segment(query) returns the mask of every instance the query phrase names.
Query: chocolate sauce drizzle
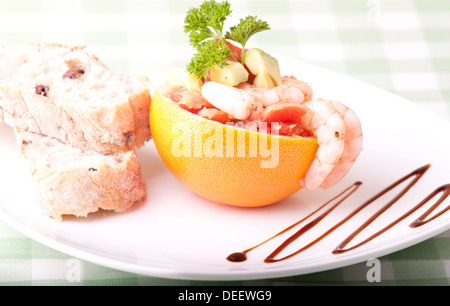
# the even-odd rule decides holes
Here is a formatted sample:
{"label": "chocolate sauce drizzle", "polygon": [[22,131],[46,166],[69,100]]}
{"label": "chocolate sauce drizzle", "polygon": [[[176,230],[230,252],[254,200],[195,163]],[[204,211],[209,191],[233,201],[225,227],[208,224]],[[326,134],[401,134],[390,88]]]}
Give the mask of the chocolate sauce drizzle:
{"label": "chocolate sauce drizzle", "polygon": [[437,188],[419,203],[404,214],[366,239],[350,247],[345,248],[353,239],[401,198],[416,184],[430,167],[428,164],[413,171],[407,175],[401,178],[372,197],[358,207],[343,219],[330,228],[316,239],[294,252],[281,258],[276,258],[285,248],[315,226],[358,189],[362,184],[360,181],[356,182],[336,196],[321,206],[305,217],[266,240],[244,251],[230,254],[226,259],[232,262],[242,262],[247,260],[247,253],[290,230],[298,225],[302,223],[325,207],[333,203],[328,209],[305,225],[288,238],[282,243],[270,254],[265,258],[264,262],[269,263],[282,261],[292,257],[308,249],[323,239],[376,200],[406,181],[413,177],[413,179],[404,187],[386,204],[377,211],[358,228],[340,243],[332,252],[332,254],[340,254],[357,248],[369,242],[412,214],[439,194],[442,193],[435,203],[426,211],[414,221],[410,224],[410,228],[416,228],[433,220],[450,210],[450,204],[445,208],[431,217],[428,216],[450,195],[450,184],[443,185]]}

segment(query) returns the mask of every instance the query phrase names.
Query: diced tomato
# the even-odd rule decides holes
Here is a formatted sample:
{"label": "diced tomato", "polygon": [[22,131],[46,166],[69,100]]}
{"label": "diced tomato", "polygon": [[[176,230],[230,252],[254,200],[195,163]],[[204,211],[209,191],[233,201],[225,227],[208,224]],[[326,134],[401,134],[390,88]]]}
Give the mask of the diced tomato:
{"label": "diced tomato", "polygon": [[204,77],[201,79],[203,83],[205,83],[211,81],[210,73],[208,69],[207,73],[207,77],[205,79]]}
{"label": "diced tomato", "polygon": [[[309,136],[310,134],[306,128],[301,124],[301,118],[309,111],[306,107],[300,104],[296,103],[285,103],[281,104],[275,104],[268,107],[263,111],[258,112],[253,119],[263,122],[272,123],[278,123],[277,132],[280,135],[290,136],[294,135],[305,136]],[[272,133],[271,129],[268,133]],[[271,128],[271,124],[270,127],[267,128]]]}
{"label": "diced tomato", "polygon": [[[230,42],[229,41],[225,41],[236,58],[239,62],[241,62],[241,58],[242,48],[240,48],[236,46]],[[233,60],[234,59],[230,56],[229,60]]]}
{"label": "diced tomato", "polygon": [[304,137],[311,136],[312,136],[311,133],[307,132],[303,127],[301,124],[292,124],[290,125],[286,124],[282,124],[282,127],[280,131],[279,130],[279,135],[291,136],[295,135]]}
{"label": "diced tomato", "polygon": [[190,108],[185,105],[181,103],[177,103],[177,105],[181,108],[190,112],[191,113],[198,115],[198,114],[200,110],[201,109],[196,109]]}
{"label": "diced tomato", "polygon": [[292,125],[290,126],[290,130],[288,135],[293,136],[291,135],[307,136],[311,136],[311,134],[306,131],[302,125],[298,124],[294,125]]}
{"label": "diced tomato", "polygon": [[219,122],[224,124],[231,121],[231,120],[228,114],[218,109],[214,108],[210,108],[204,107],[198,113],[199,116],[215,121]]}
{"label": "diced tomato", "polygon": [[291,124],[297,124],[301,122],[301,117],[307,113],[307,108],[301,104],[295,103],[284,103],[282,104],[276,104],[269,106],[263,114],[261,121],[266,122],[279,122]]}

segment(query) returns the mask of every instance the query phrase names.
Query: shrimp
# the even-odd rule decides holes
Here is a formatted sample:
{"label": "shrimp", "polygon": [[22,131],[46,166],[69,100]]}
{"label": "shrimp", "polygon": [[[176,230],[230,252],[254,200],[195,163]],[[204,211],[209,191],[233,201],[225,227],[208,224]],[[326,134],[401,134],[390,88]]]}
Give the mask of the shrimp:
{"label": "shrimp", "polygon": [[209,81],[202,86],[201,92],[204,98],[208,100],[215,107],[229,114],[235,118],[241,120],[247,119],[257,107],[254,96],[243,90],[225,84]]}
{"label": "shrimp", "polygon": [[345,143],[344,150],[341,155],[334,168],[326,178],[320,187],[325,189],[333,186],[343,178],[353,166],[354,162],[361,152],[363,148],[363,138],[361,124],[359,119],[353,111],[343,104],[337,101],[332,101],[335,108],[344,120],[345,128]]}
{"label": "shrimp", "polygon": [[236,88],[240,89],[246,92],[255,98],[255,103],[259,104],[265,107],[268,106],[275,104],[279,102],[279,98],[275,91],[265,88],[261,87],[257,87],[249,83],[244,82],[237,85]]}
{"label": "shrimp", "polygon": [[317,140],[319,146],[314,159],[301,182],[304,187],[310,190],[317,190],[332,171],[344,151],[345,141],[345,124],[340,114],[335,108],[333,104],[330,100],[320,99],[304,103],[312,112],[307,114],[302,117],[302,124],[310,128]]}
{"label": "shrimp", "polygon": [[311,101],[313,95],[313,91],[311,86],[307,83],[303,81],[299,80],[292,76],[283,76],[282,79],[282,84],[285,85],[290,88],[296,88],[300,90],[303,93],[304,97],[304,102]]}
{"label": "shrimp", "polygon": [[303,103],[311,100],[313,92],[310,86],[306,83],[302,81],[298,80],[293,77],[282,77],[282,83],[275,87],[270,89],[266,88],[257,87],[245,82],[238,85],[237,88],[244,90],[250,94],[255,97],[255,101],[265,107],[273,105],[279,103]]}
{"label": "shrimp", "polygon": [[343,104],[334,100],[326,100],[320,99],[315,101],[305,103],[304,105],[308,107],[313,111],[311,115],[302,118],[304,124],[310,127],[313,133],[317,138],[319,146],[314,160],[301,182],[303,186],[310,190],[314,190],[320,187],[324,189],[331,187],[341,180],[348,172],[352,167],[354,162],[362,150],[362,131],[360,121],[354,112]]}
{"label": "shrimp", "polygon": [[190,109],[201,109],[206,106],[207,107],[212,107],[212,106],[200,93],[192,92],[183,87],[174,87],[170,92],[172,100],[185,106]]}

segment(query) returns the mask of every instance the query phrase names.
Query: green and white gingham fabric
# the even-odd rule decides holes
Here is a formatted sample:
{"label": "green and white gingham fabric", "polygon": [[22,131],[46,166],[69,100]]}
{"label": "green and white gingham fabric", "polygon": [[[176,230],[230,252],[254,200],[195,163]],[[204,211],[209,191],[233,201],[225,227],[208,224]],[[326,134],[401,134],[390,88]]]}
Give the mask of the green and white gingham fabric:
{"label": "green and white gingham fabric", "polygon": [[[235,20],[252,13],[267,21],[273,30],[256,35],[251,43],[269,51],[305,61],[367,82],[393,92],[425,107],[448,119],[450,103],[450,0],[236,0],[231,2]],[[185,64],[191,51],[182,28],[186,10],[203,1],[172,0],[0,0],[0,44],[20,45],[28,41],[48,41],[71,44],[85,44],[114,71],[137,74],[166,74],[169,66]],[[47,247],[26,237],[0,220],[0,285],[251,285],[450,285],[450,230],[407,249],[379,258],[381,270],[380,282],[369,282],[367,263],[312,274],[273,279],[229,282],[208,282],[154,278],[115,270],[76,259]],[[80,281],[72,282],[67,273],[67,267],[74,261],[83,265]]]}

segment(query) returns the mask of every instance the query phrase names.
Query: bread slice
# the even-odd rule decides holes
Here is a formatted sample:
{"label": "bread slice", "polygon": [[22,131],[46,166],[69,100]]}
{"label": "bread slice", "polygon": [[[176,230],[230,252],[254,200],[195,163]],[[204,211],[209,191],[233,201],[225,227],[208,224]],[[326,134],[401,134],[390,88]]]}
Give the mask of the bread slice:
{"label": "bread slice", "polygon": [[62,220],[63,215],[74,215],[78,217],[84,217],[101,209],[107,210],[122,211],[136,203],[145,199],[146,189],[139,162],[134,150],[106,155],[93,151],[84,151],[63,143],[56,139],[28,132],[15,131],[21,154],[29,164],[31,171],[33,191],[42,210],[43,214],[58,220]]}
{"label": "bread slice", "polygon": [[112,72],[96,57],[88,53],[84,46],[70,46],[44,43],[40,44],[31,44],[18,48],[0,46],[0,120],[22,132],[28,131],[48,136],[84,150],[94,150],[103,154],[132,150],[141,146],[151,138],[149,123],[149,108],[151,100],[149,89],[149,79],[145,76],[137,77]]}

